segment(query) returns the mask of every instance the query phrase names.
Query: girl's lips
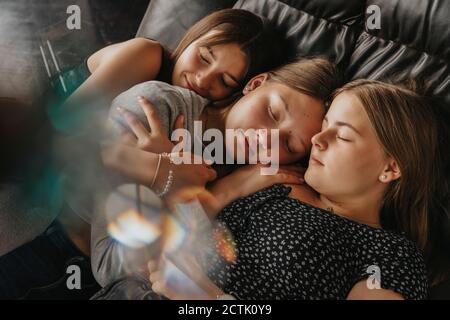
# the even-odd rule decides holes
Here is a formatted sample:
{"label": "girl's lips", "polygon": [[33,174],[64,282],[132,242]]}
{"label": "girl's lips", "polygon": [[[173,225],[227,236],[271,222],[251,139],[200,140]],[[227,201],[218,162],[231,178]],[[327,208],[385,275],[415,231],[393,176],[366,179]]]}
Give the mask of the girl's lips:
{"label": "girl's lips", "polygon": [[185,77],[186,87],[190,90],[195,92],[195,91],[187,78],[186,74]]}
{"label": "girl's lips", "polygon": [[186,85],[189,90],[193,91],[198,94],[204,97],[205,97],[205,93],[200,91],[198,87],[197,87],[192,84],[191,83],[188,79],[186,75],[185,74],[185,79]]}
{"label": "girl's lips", "polygon": [[324,166],[323,163],[314,156],[311,155],[309,162],[312,165],[317,165]]}

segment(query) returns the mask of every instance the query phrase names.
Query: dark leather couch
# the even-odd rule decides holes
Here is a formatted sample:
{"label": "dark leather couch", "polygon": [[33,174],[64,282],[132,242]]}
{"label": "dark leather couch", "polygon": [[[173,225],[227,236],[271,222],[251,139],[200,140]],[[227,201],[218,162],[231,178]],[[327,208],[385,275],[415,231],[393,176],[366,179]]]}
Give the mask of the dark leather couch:
{"label": "dark leather couch", "polygon": [[[446,102],[450,104],[450,2],[445,0],[299,0],[225,0],[215,1],[189,0],[152,0],[136,35],[156,39],[170,48],[174,48],[185,32],[193,23],[214,10],[230,7],[246,9],[267,17],[276,22],[280,29],[286,32],[293,45],[296,55],[326,55],[342,66],[346,73],[348,79],[361,78],[380,79],[393,74],[400,78],[419,77],[430,84],[430,92],[444,97]],[[381,10],[381,29],[367,29],[366,21],[370,14],[366,14],[366,9],[372,5],[377,5]]]}
{"label": "dark leather couch", "polygon": [[[270,18],[287,34],[292,44],[292,54],[328,56],[339,64],[345,72],[348,79],[361,78],[380,79],[395,73],[400,78],[409,76],[422,78],[430,84],[430,93],[441,96],[450,113],[450,0],[238,0],[151,0],[137,34],[158,40],[170,48],[174,48],[184,33],[193,23],[214,10],[233,6],[250,10]],[[44,208],[29,208],[18,195],[20,191],[16,185],[6,184],[2,179],[0,201],[2,212],[7,214],[0,224],[10,232],[1,234],[0,255],[12,249],[8,239],[9,235],[20,235],[20,244],[31,239],[23,230],[27,230],[29,224],[38,224],[45,228],[51,219]],[[15,133],[27,128],[22,135],[11,135],[9,131],[0,131],[8,146],[2,145],[3,151],[13,145],[17,154],[16,159],[21,157],[23,148],[17,149],[18,142],[37,125],[25,111],[27,106],[0,98],[0,116],[1,128],[13,128]],[[93,4],[91,9],[96,19],[109,24],[98,32],[106,42],[123,40],[130,29],[123,26],[123,16],[114,14],[114,10],[104,11],[100,1],[85,1]],[[39,31],[41,24],[30,23],[39,14],[34,14],[20,20],[21,29],[16,25],[8,26],[5,19],[6,30],[17,30],[10,35],[29,35],[28,29]],[[371,5],[378,5],[381,10],[381,30],[371,30],[366,27],[366,9]],[[431,298],[450,298],[450,283],[448,282],[431,291]],[[145,0],[134,0],[126,5],[127,10],[140,13],[133,16],[138,20],[143,14],[137,4]],[[0,164],[1,172],[11,173],[10,166],[16,163],[3,155]],[[41,12],[46,10],[45,3],[35,4]],[[443,113],[443,121],[450,125],[450,118]],[[13,106],[17,113],[12,120],[10,111]],[[41,64],[42,73],[38,79],[47,77]],[[94,50],[90,42],[84,49]],[[14,83],[15,77],[9,76],[8,82]],[[22,4],[16,8],[18,15],[24,4]],[[14,43],[24,44],[20,37]],[[34,55],[41,60],[40,54],[37,50]],[[54,10],[65,15],[65,10]],[[30,80],[27,69],[22,69]],[[51,19],[52,15],[45,15],[45,19]],[[58,8],[65,6],[59,3]]]}
{"label": "dark leather couch", "polygon": [[[347,79],[365,78],[380,79],[395,75],[396,79],[411,77],[421,79],[429,85],[428,93],[441,97],[445,109],[450,112],[450,1],[446,0],[279,0],[217,0],[213,1],[193,0],[152,0],[138,31],[137,36],[152,38],[173,49],[189,27],[199,19],[215,10],[232,6],[253,11],[276,22],[277,26],[286,33],[292,44],[292,54],[307,56],[314,55],[326,56],[335,61],[344,70]],[[366,13],[367,8],[375,4],[381,9],[380,29],[370,29],[370,14]],[[450,283],[448,282],[432,290],[431,298],[439,298],[450,299]],[[446,125],[450,124],[450,119],[444,111],[441,118]]]}

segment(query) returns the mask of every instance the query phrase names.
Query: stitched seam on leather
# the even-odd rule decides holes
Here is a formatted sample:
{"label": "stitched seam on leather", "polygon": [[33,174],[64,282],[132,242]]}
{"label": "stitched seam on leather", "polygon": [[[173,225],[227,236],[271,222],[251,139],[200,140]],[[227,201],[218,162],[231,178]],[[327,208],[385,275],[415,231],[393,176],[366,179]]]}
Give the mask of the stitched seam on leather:
{"label": "stitched seam on leather", "polygon": [[[323,17],[319,17],[309,12],[293,7],[286,3],[279,1],[280,4],[287,7],[292,10],[296,10],[296,11],[312,17],[318,20],[322,20],[330,24],[337,25],[343,28],[348,28],[355,33],[355,39],[351,45],[351,50],[347,51],[349,52],[347,60],[344,64],[348,64],[348,63],[353,51],[356,47],[357,41],[364,30],[365,29],[361,27],[360,23],[356,23],[352,25],[347,24],[339,22],[332,21],[327,19]],[[233,8],[239,9],[243,9],[244,1],[240,1],[238,6],[234,5]],[[367,0],[366,1],[365,7],[367,7]],[[365,15],[363,12],[363,18]],[[261,14],[263,13],[258,13]]]}
{"label": "stitched seam on leather", "polygon": [[387,39],[383,37],[377,36],[369,33],[365,30],[364,30],[359,34],[358,39],[364,34],[365,34],[374,38],[397,44],[404,47],[415,51],[421,53],[423,53],[431,57],[435,57],[449,65],[448,60],[448,58],[441,56],[443,55],[431,53],[427,51],[423,50],[417,48],[392,39]]}
{"label": "stitched seam on leather", "polygon": [[[316,19],[323,20],[329,23],[337,25],[346,26],[350,28],[360,29],[363,31],[365,30],[362,28],[357,24],[351,25],[336,21],[334,21],[327,19],[323,17],[319,17],[314,14],[313,14],[302,9],[299,9],[295,7],[293,7],[288,4],[281,1],[276,1],[278,2],[282,5],[287,7],[293,10],[303,13]],[[241,1],[241,4],[237,7],[233,6],[233,8],[242,9],[243,9],[243,1]],[[249,10],[247,9],[246,9],[244,10]]]}

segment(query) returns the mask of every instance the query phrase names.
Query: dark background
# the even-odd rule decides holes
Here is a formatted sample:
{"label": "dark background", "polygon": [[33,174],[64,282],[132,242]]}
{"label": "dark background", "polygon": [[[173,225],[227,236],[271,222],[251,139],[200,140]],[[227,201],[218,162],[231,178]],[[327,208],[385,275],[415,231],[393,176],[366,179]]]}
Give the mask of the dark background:
{"label": "dark background", "polygon": [[[449,0],[291,0],[255,1],[237,1],[240,8],[253,9],[277,20],[279,24],[287,30],[297,45],[297,52],[304,54],[322,53],[334,57],[339,56],[349,79],[363,78],[380,79],[396,71],[402,76],[422,77],[433,85],[434,92],[444,96],[447,110],[449,105],[449,60]],[[39,110],[39,99],[49,84],[48,77],[39,47],[50,40],[61,69],[68,68],[79,63],[93,52],[109,44],[133,38],[145,13],[150,0],[6,0],[0,0],[0,174],[11,174],[11,167],[22,169],[16,162],[25,158],[19,148],[26,149],[27,144],[21,143],[33,136],[33,122],[38,123],[40,118],[33,116],[33,110]],[[152,4],[139,35],[156,39],[169,47],[173,47],[189,26],[218,7],[231,7],[235,0],[151,0]],[[20,211],[16,206],[23,203],[14,197],[16,183],[2,184],[7,179],[0,179],[0,209],[14,217],[16,230],[24,230],[19,223]],[[365,30],[364,25],[364,10],[370,4],[378,4],[384,9],[381,31]],[[81,30],[66,30],[67,7],[73,4],[80,5],[82,25]],[[441,292],[435,291],[434,297],[450,297],[450,282],[446,282]],[[440,119],[443,123],[450,124],[450,118],[446,112]],[[442,139],[444,154],[448,149],[448,139]],[[450,161],[446,161],[445,176],[450,173]],[[441,191],[444,196],[448,194],[446,189]],[[28,212],[28,208],[23,208],[22,212]]]}
{"label": "dark background", "polygon": [[[106,45],[134,38],[150,0],[1,0],[0,5],[0,149],[2,155],[0,159],[0,177],[4,178],[5,174],[14,174],[15,169],[20,167],[20,161],[25,161],[28,142],[45,118],[43,104],[46,90],[50,89],[50,82],[40,47],[42,46],[51,76],[57,73],[47,45],[47,39],[50,43],[60,70],[64,70],[80,63],[91,54]],[[74,4],[80,6],[81,30],[69,30],[66,24],[67,18],[71,15],[66,13],[67,7]]]}
{"label": "dark background", "polygon": [[[48,84],[48,77],[39,46],[49,40],[53,48],[56,58],[61,69],[67,68],[81,62],[85,57],[108,44],[123,41],[134,37],[150,0],[60,0],[56,1],[44,0],[0,0],[0,95],[3,99],[2,105],[11,105],[11,100],[5,103],[4,97],[13,98],[26,105],[33,104]],[[68,30],[66,26],[66,19],[70,16],[66,12],[67,7],[72,4],[79,5],[81,10],[81,30]]]}

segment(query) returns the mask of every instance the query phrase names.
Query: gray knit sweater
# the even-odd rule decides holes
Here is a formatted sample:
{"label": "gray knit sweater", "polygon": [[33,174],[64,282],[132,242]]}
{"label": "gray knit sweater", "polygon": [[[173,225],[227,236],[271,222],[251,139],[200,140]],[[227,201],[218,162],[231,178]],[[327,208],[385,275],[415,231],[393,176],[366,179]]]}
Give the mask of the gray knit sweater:
{"label": "gray knit sweater", "polygon": [[[64,141],[62,148],[68,148],[77,149],[75,153],[81,156],[74,159],[65,169],[68,177],[64,189],[64,198],[68,205],[82,218],[87,222],[96,221],[92,226],[93,263],[96,267],[94,271],[101,284],[106,282],[109,274],[120,273],[120,267],[115,269],[110,266],[118,266],[113,253],[114,249],[106,231],[107,220],[105,210],[99,206],[100,210],[93,210],[91,198],[96,196],[97,191],[101,192],[103,188],[98,178],[98,167],[92,164],[89,156],[83,157],[81,153],[87,154],[93,151],[74,144],[69,144]],[[132,110],[146,125],[146,118],[136,98],[139,94],[152,102],[157,109],[163,125],[170,136],[174,123],[179,113],[185,116],[184,126],[193,134],[193,121],[198,119],[203,109],[207,105],[208,101],[190,90],[173,86],[163,82],[155,81],[149,81],[137,85],[119,95],[113,100],[110,110],[110,119],[118,119],[117,106]],[[57,213],[51,211],[47,208],[28,205],[23,194],[22,182],[0,184],[0,256],[5,254],[32,240],[44,231],[56,217]],[[97,213],[93,221],[93,212]],[[61,146],[55,145],[56,150]],[[93,136],[98,133],[93,131]]]}
{"label": "gray knit sweater", "polygon": [[[110,110],[110,119],[118,121],[122,123],[120,115],[117,110],[119,106],[131,111],[139,117],[144,124],[148,124],[145,115],[137,100],[137,96],[142,96],[152,102],[158,111],[162,124],[169,136],[172,132],[175,120],[180,114],[184,115],[184,125],[193,137],[194,121],[198,119],[208,101],[190,90],[170,85],[166,83],[157,81],[149,81],[135,86],[116,97],[113,101]],[[92,229],[91,234],[91,256],[93,273],[99,283],[103,286],[120,277],[131,270],[125,265],[124,257],[128,254],[132,254],[133,250],[124,246],[110,237],[107,228],[111,211],[107,206],[107,199],[111,199],[111,193],[98,196],[97,203],[91,222]],[[135,256],[143,256],[134,252]],[[117,205],[113,205],[113,208],[117,209]],[[118,191],[114,189],[113,193]]]}

